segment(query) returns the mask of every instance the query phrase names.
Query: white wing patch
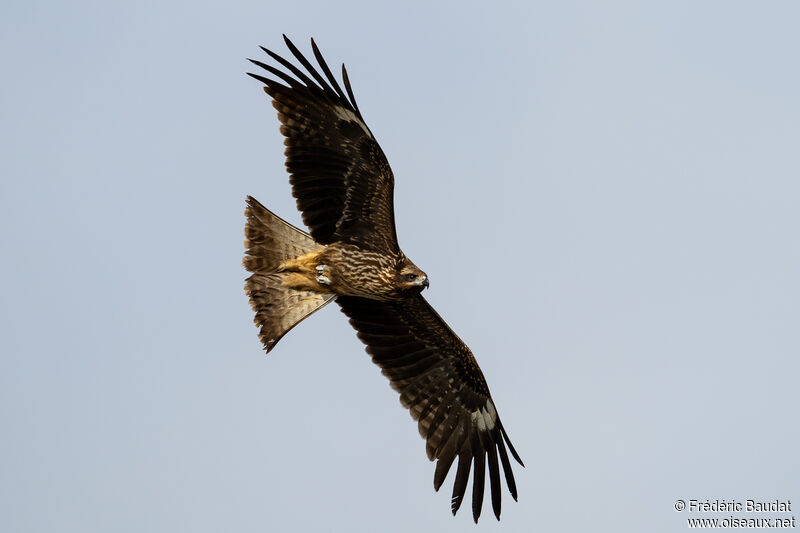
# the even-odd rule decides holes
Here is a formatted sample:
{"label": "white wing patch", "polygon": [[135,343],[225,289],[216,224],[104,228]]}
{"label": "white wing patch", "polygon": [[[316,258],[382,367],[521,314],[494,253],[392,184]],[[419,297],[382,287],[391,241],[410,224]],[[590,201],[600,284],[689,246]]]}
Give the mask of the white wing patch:
{"label": "white wing patch", "polygon": [[490,398],[487,402],[485,407],[471,413],[471,418],[478,428],[479,431],[490,431],[494,429],[497,418],[497,414],[493,403]]}
{"label": "white wing patch", "polygon": [[339,106],[334,106],[333,108],[336,115],[339,119],[349,122],[354,122],[359,125],[370,138],[372,138],[372,136],[364,122],[352,111],[346,108]]}

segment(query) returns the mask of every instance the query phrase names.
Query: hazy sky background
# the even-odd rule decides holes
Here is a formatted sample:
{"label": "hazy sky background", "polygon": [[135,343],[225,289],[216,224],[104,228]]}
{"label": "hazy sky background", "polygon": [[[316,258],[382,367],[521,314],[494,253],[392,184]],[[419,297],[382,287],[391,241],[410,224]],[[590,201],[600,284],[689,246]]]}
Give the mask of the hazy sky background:
{"label": "hazy sky background", "polygon": [[[800,6],[795,2],[392,2],[47,2],[5,0],[0,11],[0,354],[0,531],[13,532],[521,531],[683,531],[690,516],[727,518],[730,514],[677,513],[676,499],[790,500],[800,506],[800,430],[798,420],[800,361],[800,213]],[[404,251],[432,277],[427,298],[473,350],[487,377],[504,424],[527,466],[516,470],[520,502],[504,495],[502,523],[496,523],[487,504],[477,529],[466,505],[455,519],[448,512],[453,473],[439,494],[432,490],[433,469],[414,424],[336,306],[330,306],[294,330],[265,358],[243,288],[243,201],[248,193],[291,222],[300,223],[285,173],[277,119],[258,83],[246,77],[247,57],[265,58],[258,44],[285,52],[280,33],[287,33],[307,53],[313,35],[331,66],[346,63],[360,107],[395,171],[398,234]]]}

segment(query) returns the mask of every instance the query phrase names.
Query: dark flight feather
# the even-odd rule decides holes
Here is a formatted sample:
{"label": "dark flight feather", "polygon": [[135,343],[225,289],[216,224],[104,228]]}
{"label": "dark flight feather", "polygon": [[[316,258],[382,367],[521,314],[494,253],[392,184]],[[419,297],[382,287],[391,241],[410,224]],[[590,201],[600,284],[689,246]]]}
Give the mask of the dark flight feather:
{"label": "dark flight feather", "polygon": [[464,496],[470,469],[473,473],[472,511],[475,521],[479,518],[483,497],[487,459],[493,511],[499,520],[501,495],[500,470],[502,466],[509,491],[516,501],[517,495],[513,472],[507,456],[506,444],[517,462],[522,462],[508,439],[491,398],[487,384],[470,350],[447,325],[421,295],[402,300],[386,302],[346,296],[339,297],[337,301],[371,354],[375,363],[379,365],[419,425],[430,459],[437,461],[434,477],[434,489],[439,490],[457,455],[459,460],[453,491],[453,512],[457,511]]}
{"label": "dark flight feather", "polygon": [[[297,205],[313,239],[322,244],[339,242],[357,245],[365,249],[399,252],[394,221],[393,192],[394,178],[386,157],[359,112],[349,81],[343,69],[343,79],[347,95],[342,90],[315,45],[315,56],[324,74],[320,74],[291,41],[285,38],[290,51],[309,74],[274,52],[262,47],[268,55],[289,71],[288,73],[257,60],[249,60],[279,80],[252,73],[248,74],[266,85],[265,90],[272,98],[282,125],[281,131],[286,137],[286,164]],[[320,190],[320,180],[325,185],[324,195]]]}

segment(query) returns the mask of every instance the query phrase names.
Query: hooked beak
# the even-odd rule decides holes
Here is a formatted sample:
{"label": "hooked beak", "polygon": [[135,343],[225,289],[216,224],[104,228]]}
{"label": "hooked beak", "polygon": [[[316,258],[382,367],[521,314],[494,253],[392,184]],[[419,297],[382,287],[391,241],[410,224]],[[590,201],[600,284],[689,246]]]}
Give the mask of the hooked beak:
{"label": "hooked beak", "polygon": [[428,288],[430,284],[427,276],[428,275],[424,276],[420,283],[420,285],[424,288]]}

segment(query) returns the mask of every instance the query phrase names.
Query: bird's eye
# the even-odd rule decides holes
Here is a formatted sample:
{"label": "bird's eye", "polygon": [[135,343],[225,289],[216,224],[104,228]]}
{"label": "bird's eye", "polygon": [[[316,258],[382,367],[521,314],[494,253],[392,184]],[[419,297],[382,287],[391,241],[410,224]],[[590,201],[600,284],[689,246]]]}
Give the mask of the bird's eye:
{"label": "bird's eye", "polygon": [[405,278],[408,281],[412,281],[416,280],[417,277],[416,274],[407,274],[406,273]]}

